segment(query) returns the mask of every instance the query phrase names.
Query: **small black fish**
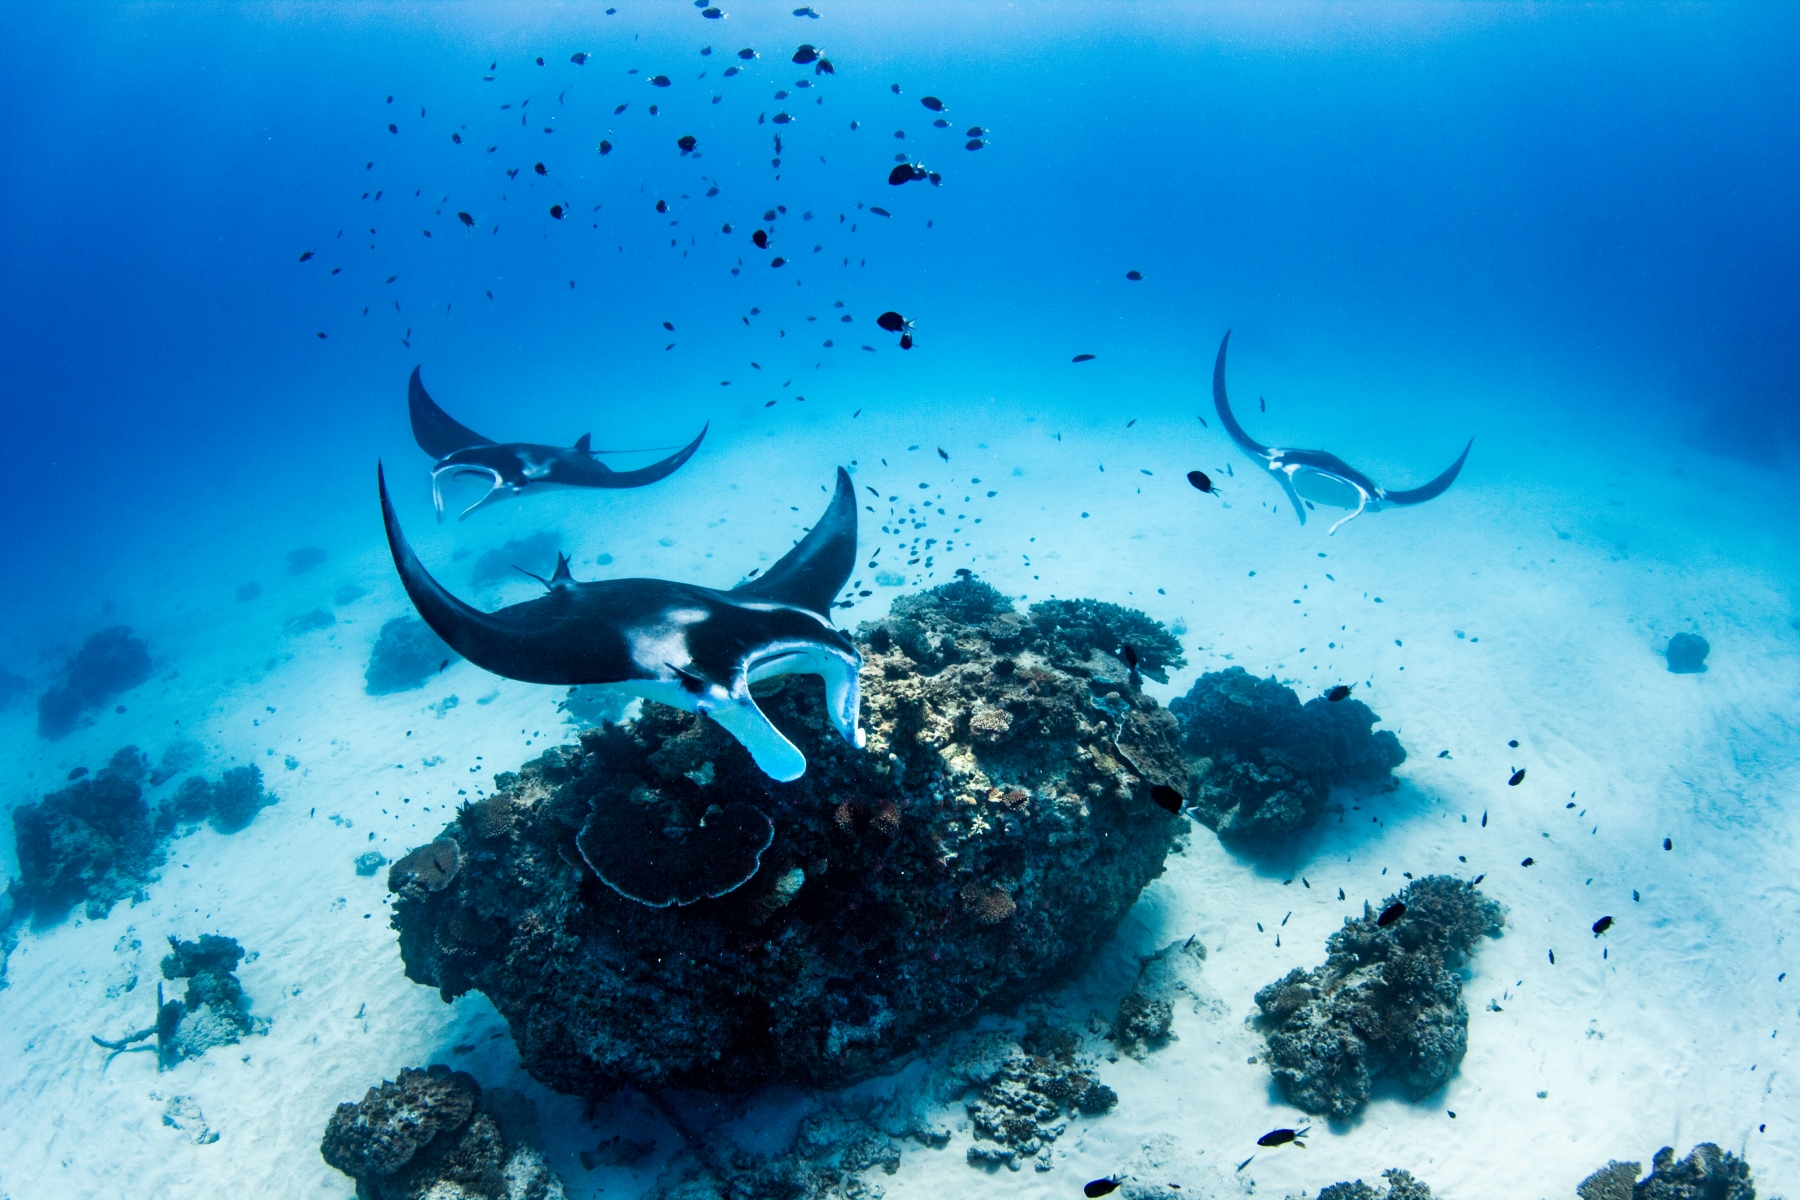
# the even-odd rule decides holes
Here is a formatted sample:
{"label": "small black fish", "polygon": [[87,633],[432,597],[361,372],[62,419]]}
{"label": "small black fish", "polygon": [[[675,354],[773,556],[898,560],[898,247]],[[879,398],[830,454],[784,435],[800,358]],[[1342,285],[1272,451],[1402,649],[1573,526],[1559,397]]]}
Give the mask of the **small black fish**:
{"label": "small black fish", "polygon": [[1134,646],[1125,643],[1121,648],[1121,657],[1129,669],[1136,670],[1139,663],[1139,656]]}
{"label": "small black fish", "polygon": [[1084,1185],[1084,1195],[1092,1200],[1108,1195],[1117,1189],[1120,1185],[1120,1180],[1110,1177],[1093,1180]]}
{"label": "small black fish", "polygon": [[751,236],[751,241],[760,249],[766,249],[768,246],[768,235],[763,229],[756,229]]}
{"label": "small black fish", "polygon": [[1185,800],[1181,793],[1173,787],[1166,785],[1154,785],[1149,792],[1150,798],[1160,807],[1173,815],[1179,815],[1182,810]]}
{"label": "small black fish", "polygon": [[549,215],[554,219],[561,220],[564,215],[564,211],[561,205],[552,205],[549,209]]}
{"label": "small black fish", "polygon": [[771,268],[778,268],[784,265],[786,261],[782,256],[777,256],[771,260]]}
{"label": "small black fish", "polygon": [[1525,768],[1520,768],[1511,775],[1508,781],[1508,786],[1518,786],[1524,780],[1526,773]]}
{"label": "small black fish", "polygon": [[950,457],[946,451],[942,447],[938,447],[937,452],[941,459],[948,462]]}
{"label": "small black fish", "polygon": [[598,146],[598,151],[600,155],[604,156],[610,153],[613,147],[611,142],[603,139]]}
{"label": "small black fish", "polygon": [[749,61],[758,57],[755,51],[749,48],[744,48],[737,51],[737,57],[741,60]]}
{"label": "small black fish", "polygon": [[1376,922],[1377,926],[1384,928],[1396,922],[1406,911],[1406,904],[1399,902],[1395,902],[1385,908],[1379,915]]}
{"label": "small black fish", "polygon": [[914,343],[912,334],[908,332],[901,335],[899,347],[904,350],[910,350]]}
{"label": "small black fish", "polygon": [[534,164],[534,171],[541,176],[547,176],[548,172],[546,166],[541,161]]}
{"label": "small black fish", "polygon": [[1309,1126],[1298,1130],[1287,1128],[1280,1128],[1273,1130],[1257,1139],[1257,1145],[1265,1147],[1272,1147],[1292,1142],[1303,1147],[1304,1143],[1298,1140],[1310,1130]]}
{"label": "small black fish", "polygon": [[1441,759],[1447,759],[1451,757],[1450,753],[1447,749],[1439,752],[1437,757]]}
{"label": "small black fish", "polygon": [[1548,951],[1548,957],[1550,965],[1554,965],[1555,962],[1553,949]]}
{"label": "small black fish", "polygon": [[1332,688],[1326,695],[1328,702],[1339,702],[1349,697],[1351,693],[1351,685],[1340,685]]}
{"label": "small black fish", "polygon": [[661,75],[657,75],[650,78],[648,82],[657,87],[664,88],[671,86],[671,81],[668,76]]}
{"label": "small black fish", "polygon": [[450,660],[447,658],[442,660],[438,669],[439,673],[443,672],[447,667]]}
{"label": "small black fish", "polygon": [[585,52],[577,52],[571,56],[570,61],[576,65],[584,65],[588,61],[589,55]]}
{"label": "small black fish", "polygon": [[778,113],[770,120],[777,125],[784,125],[792,122],[793,118],[788,114],[783,111]]}
{"label": "small black fish", "polygon": [[1533,865],[1535,860],[1529,856],[1521,861],[1521,867],[1529,867]]}
{"label": "small black fish", "polygon": [[453,143],[459,145],[463,143],[459,133],[453,132],[451,136]]}
{"label": "small black fish", "polygon": [[681,153],[685,155],[693,151],[697,143],[697,139],[691,135],[684,135],[678,139],[677,143]]}
{"label": "small black fish", "polygon": [[715,20],[720,19],[724,16],[723,11],[715,7],[708,7],[701,11],[702,18]]}
{"label": "small black fish", "polygon": [[891,217],[891,213],[887,210],[878,206],[870,206],[868,211],[875,215],[886,217]]}
{"label": "small black fish", "polygon": [[796,17],[806,17],[816,19],[820,15],[809,6],[793,10],[792,15]]}
{"label": "small black fish", "polygon": [[1473,885],[1479,885],[1485,878],[1485,873],[1478,874],[1472,882]]}
{"label": "small black fish", "polygon": [[894,167],[890,173],[888,181],[891,186],[900,186],[910,182],[926,180],[931,173],[921,166],[908,162],[902,162]]}
{"label": "small black fish", "polygon": [[1141,281],[1143,277],[1140,271],[1134,269],[1128,271],[1125,277],[1130,281]]}
{"label": "small black fish", "polygon": [[898,312],[888,311],[881,314],[876,320],[877,325],[885,331],[897,333],[902,331],[908,322]]}
{"label": "small black fish", "polygon": [[457,216],[460,221],[466,226],[471,228],[476,224],[472,215],[465,211],[458,211]]}
{"label": "small black fish", "polygon": [[1663,848],[1666,852],[1672,850],[1672,840],[1666,836],[1663,842]]}
{"label": "small black fish", "polygon": [[309,250],[301,254],[298,261],[305,262],[314,257],[314,252]]}
{"label": "small black fish", "polygon": [[985,147],[986,142],[978,138],[969,139],[965,144],[965,149],[971,151],[976,151]]}
{"label": "small black fish", "polygon": [[1488,814],[1487,810],[1484,810],[1481,821],[1481,827],[1486,828],[1488,821]]}
{"label": "small black fish", "polygon": [[1609,915],[1599,918],[1592,926],[1592,930],[1596,938],[1608,930],[1614,924],[1614,918]]}
{"label": "small black fish", "polygon": [[1202,471],[1193,470],[1187,473],[1187,479],[1193,487],[1205,493],[1212,493],[1213,485],[1209,476]]}
{"label": "small black fish", "polygon": [[615,116],[620,114],[626,110],[629,106],[628,102],[622,103],[615,107],[614,114]]}
{"label": "small black fish", "polygon": [[1084,353],[1073,357],[1071,363],[1078,363],[1095,360],[1096,356],[1094,354]]}
{"label": "small black fish", "polygon": [[1259,407],[1262,412],[1266,413],[1266,399],[1262,397],[1259,397]]}
{"label": "small black fish", "polygon": [[812,44],[802,44],[792,57],[792,62],[802,65],[813,63],[819,59],[820,53]]}
{"label": "small black fish", "polygon": [[941,100],[933,96],[926,96],[921,98],[921,104],[930,111],[937,112],[941,112],[945,111],[945,107]]}
{"label": "small black fish", "polygon": [[668,321],[665,321],[662,324],[666,331],[674,332],[674,327],[672,323]]}

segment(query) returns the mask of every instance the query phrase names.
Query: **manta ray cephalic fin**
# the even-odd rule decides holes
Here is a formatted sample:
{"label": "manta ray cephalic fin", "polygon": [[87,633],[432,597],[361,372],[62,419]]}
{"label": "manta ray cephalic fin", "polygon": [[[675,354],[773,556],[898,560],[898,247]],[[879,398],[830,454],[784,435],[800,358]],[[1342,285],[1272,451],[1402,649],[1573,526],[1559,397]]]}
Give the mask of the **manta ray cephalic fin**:
{"label": "manta ray cephalic fin", "polygon": [[804,753],[773,725],[755,703],[745,686],[740,696],[723,705],[705,708],[705,714],[732,735],[749,753],[759,769],[778,782],[790,782],[804,775],[807,763]]}

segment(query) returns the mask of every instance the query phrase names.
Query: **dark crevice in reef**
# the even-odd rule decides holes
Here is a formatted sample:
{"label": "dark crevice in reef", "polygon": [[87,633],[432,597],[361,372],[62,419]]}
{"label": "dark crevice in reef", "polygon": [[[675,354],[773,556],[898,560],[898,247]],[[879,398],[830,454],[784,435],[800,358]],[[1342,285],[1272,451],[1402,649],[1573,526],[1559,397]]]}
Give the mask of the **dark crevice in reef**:
{"label": "dark crevice in reef", "polygon": [[1447,1083],[1466,1052],[1468,1015],[1458,971],[1482,937],[1501,934],[1505,907],[1482,896],[1473,884],[1444,875],[1419,879],[1383,903],[1387,926],[1366,903],[1361,918],[1346,918],[1343,928],[1329,936],[1327,962],[1309,972],[1298,968],[1256,993],[1272,1074],[1288,1101],[1302,1110],[1340,1120],[1354,1117],[1366,1104],[1376,1077],[1395,1079],[1414,1100],[1423,1098]]}
{"label": "dark crevice in reef", "polygon": [[[623,1086],[737,1089],[776,1079],[830,1085],[876,1072],[980,1012],[1004,1008],[1067,977],[1115,927],[1187,828],[1147,796],[1150,785],[1180,785],[1184,776],[1174,719],[1130,684],[1115,632],[1072,638],[1060,620],[1050,633],[982,583],[962,581],[896,602],[888,618],[861,626],[864,751],[851,751],[826,719],[821,683],[809,675],[758,687],[760,707],[808,757],[807,774],[790,784],[772,783],[716,724],[651,703],[633,725],[600,727],[497,780],[497,793],[465,808],[420,857],[400,860],[389,873],[407,975],[451,997],[481,990],[507,1019],[527,1070],[560,1092],[597,1096]],[[683,838],[737,804],[767,815],[772,840],[742,887],[681,907],[653,908],[629,899],[599,878],[645,837]],[[727,877],[744,866],[706,862],[697,850],[685,868]],[[1139,624],[1132,636],[1152,646],[1153,621],[1119,609]]]}
{"label": "dark crevice in reef", "polygon": [[1272,678],[1258,679],[1238,667],[1202,675],[1187,694],[1168,705],[1182,726],[1182,747],[1190,762],[1189,812],[1234,848],[1253,851],[1287,843],[1294,834],[1316,823],[1327,807],[1333,785],[1359,783],[1392,786],[1390,774],[1406,757],[1394,733],[1370,729],[1380,718],[1362,702],[1349,698],[1334,702],[1319,696],[1303,705],[1294,691]]}

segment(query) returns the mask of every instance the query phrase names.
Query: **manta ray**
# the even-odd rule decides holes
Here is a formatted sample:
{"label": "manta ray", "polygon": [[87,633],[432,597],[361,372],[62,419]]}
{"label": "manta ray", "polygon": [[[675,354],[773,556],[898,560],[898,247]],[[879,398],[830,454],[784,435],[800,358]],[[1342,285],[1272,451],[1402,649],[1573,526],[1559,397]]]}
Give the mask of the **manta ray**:
{"label": "manta ray", "polygon": [[380,500],[390,549],[405,590],[424,621],[454,650],[482,669],[522,682],[557,685],[600,685],[712,718],[742,744],[762,771],[776,781],[790,782],[805,773],[806,757],[761,713],[750,691],[752,683],[782,674],[818,674],[824,679],[829,717],[846,742],[860,749],[865,740],[859,721],[861,654],[851,639],[833,626],[827,613],[856,564],[857,518],[855,495],[846,470],[838,468],[835,495],[816,527],[760,577],[724,591],[681,582],[643,578],[577,582],[561,554],[544,595],[488,614],[458,600],[430,576],[406,541],[378,465]]}
{"label": "manta ray", "polygon": [[498,443],[471,430],[454,420],[432,399],[423,386],[417,366],[409,379],[409,410],[415,440],[423,450],[437,460],[432,470],[433,499],[440,522],[444,515],[441,481],[444,477],[483,476],[492,482],[487,494],[460,514],[459,520],[488,505],[521,494],[528,486],[541,491],[552,487],[633,488],[653,483],[673,473],[693,455],[706,435],[708,424],[692,442],[668,457],[634,471],[616,472],[598,460],[595,455],[628,451],[593,451],[590,434],[583,434],[571,448],[530,443]]}
{"label": "manta ray", "polygon": [[1429,483],[1411,490],[1391,491],[1376,484],[1366,475],[1334,455],[1324,451],[1263,446],[1249,436],[1235,418],[1228,402],[1225,379],[1226,357],[1230,334],[1227,330],[1218,351],[1213,376],[1213,394],[1218,414],[1230,438],[1249,455],[1263,462],[1285,490],[1302,525],[1307,521],[1305,500],[1350,511],[1331,526],[1327,536],[1364,511],[1376,511],[1388,505],[1416,505],[1439,496],[1455,481],[1472,446],[1472,438],[1452,465]]}

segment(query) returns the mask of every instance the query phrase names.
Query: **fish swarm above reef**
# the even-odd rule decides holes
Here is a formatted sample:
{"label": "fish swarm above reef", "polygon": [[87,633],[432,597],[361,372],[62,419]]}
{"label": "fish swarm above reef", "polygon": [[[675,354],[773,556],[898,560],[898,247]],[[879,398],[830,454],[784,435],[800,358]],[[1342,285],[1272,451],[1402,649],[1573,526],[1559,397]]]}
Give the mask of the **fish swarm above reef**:
{"label": "fish swarm above reef", "polygon": [[68,661],[62,681],[44,692],[38,702],[38,733],[47,740],[58,740],[74,730],[86,714],[101,707],[115,696],[148,681],[153,667],[146,643],[132,636],[130,628],[122,625],[104,629],[90,636]]}
{"label": "fish swarm above reef", "polygon": [[1282,839],[1316,822],[1327,806],[1333,784],[1388,781],[1392,769],[1404,761],[1405,753],[1392,731],[1370,731],[1380,717],[1354,698],[1333,703],[1319,696],[1302,706],[1295,692],[1272,678],[1258,679],[1239,667],[1202,675],[1186,696],[1172,700],[1169,707],[1183,726],[1183,751],[1195,761],[1189,811],[1226,841],[1245,847]]}
{"label": "fish swarm above reef", "polygon": [[[1049,637],[985,585],[964,581],[897,602],[889,618],[861,626],[864,751],[851,750],[828,721],[818,678],[790,675],[757,687],[761,708],[808,757],[807,774],[788,784],[773,783],[717,724],[652,703],[632,725],[600,727],[497,780],[497,796],[466,809],[438,837],[459,847],[459,869],[438,887],[397,874],[394,919],[408,976],[452,998],[478,989],[507,1017],[527,1071],[555,1090],[597,1097],[623,1086],[737,1089],[777,1078],[826,1085],[876,1073],[941,1031],[1055,985],[1111,933],[1187,828],[1146,796],[1148,786],[1182,779],[1175,720],[1126,682],[1125,666],[1106,652]],[[710,857],[696,831],[722,826],[770,836],[766,849],[744,860],[745,842],[720,836]],[[719,895],[660,909],[627,898],[621,888]],[[645,865],[652,849],[673,846],[672,878]],[[620,872],[611,887],[596,871]]]}
{"label": "fish swarm above reef", "polygon": [[1272,1072],[1288,1101],[1306,1112],[1342,1119],[1354,1116],[1367,1103],[1374,1078],[1385,1075],[1398,1081],[1415,1101],[1446,1084],[1466,1052],[1468,1015],[1458,970],[1482,936],[1498,936],[1504,924],[1505,907],[1482,896],[1473,884],[1440,874],[1418,880],[1384,902],[1384,910],[1398,901],[1406,907],[1397,920],[1382,928],[1367,903],[1361,918],[1346,918],[1343,928],[1329,936],[1327,962],[1311,971],[1296,969],[1255,993]]}
{"label": "fish swarm above reef", "polygon": [[509,1150],[496,1115],[481,1109],[482,1090],[472,1076],[440,1064],[424,1070],[402,1069],[397,1079],[369,1089],[361,1103],[342,1103],[334,1112],[320,1145],[325,1162],[357,1180],[357,1197],[380,1200],[562,1200],[565,1188],[537,1151],[522,1146]]}

